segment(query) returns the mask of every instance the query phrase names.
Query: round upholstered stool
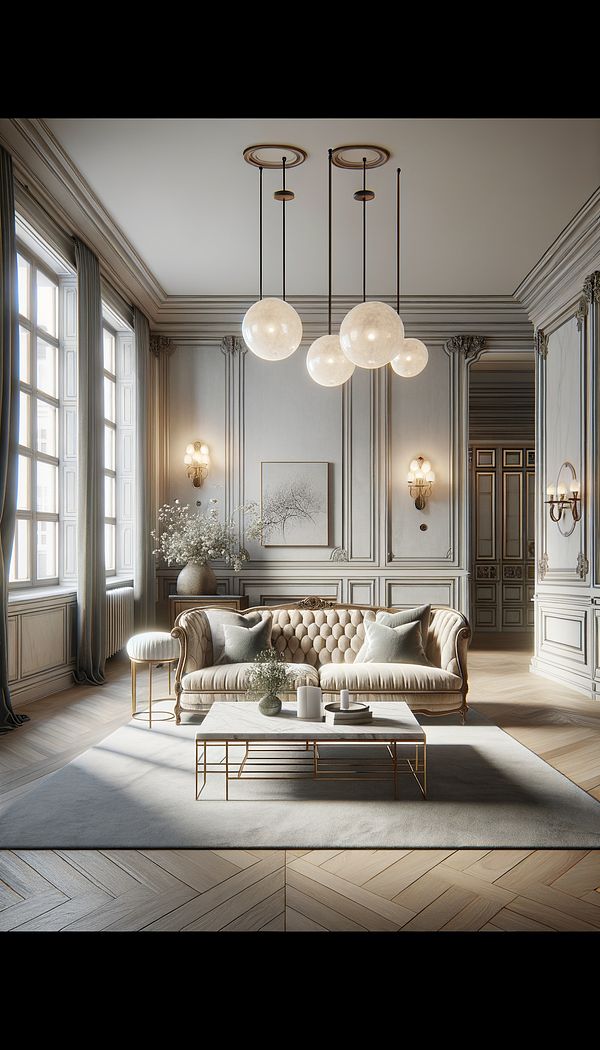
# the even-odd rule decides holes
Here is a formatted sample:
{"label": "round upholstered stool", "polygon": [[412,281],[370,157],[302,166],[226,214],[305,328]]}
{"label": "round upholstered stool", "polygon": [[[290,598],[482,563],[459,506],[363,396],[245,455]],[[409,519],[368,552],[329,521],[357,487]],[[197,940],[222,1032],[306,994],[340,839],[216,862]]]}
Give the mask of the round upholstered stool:
{"label": "round upholstered stool", "polygon": [[[153,668],[159,664],[168,664],[169,688],[169,698],[171,693],[171,666],[179,660],[180,643],[167,632],[157,631],[138,634],[132,637],[127,644],[127,653],[131,662],[132,706],[132,717],[147,719],[150,728],[152,724],[152,680]],[[147,665],[149,669],[149,687],[148,710],[137,712],[137,669],[139,665]],[[174,714],[170,712],[159,711],[154,715],[155,721],[173,720]]]}

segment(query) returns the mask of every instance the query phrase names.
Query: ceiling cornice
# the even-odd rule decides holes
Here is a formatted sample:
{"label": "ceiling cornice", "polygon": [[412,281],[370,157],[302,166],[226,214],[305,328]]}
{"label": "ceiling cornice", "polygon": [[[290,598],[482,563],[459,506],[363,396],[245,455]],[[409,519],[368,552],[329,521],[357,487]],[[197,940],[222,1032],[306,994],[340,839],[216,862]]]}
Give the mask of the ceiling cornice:
{"label": "ceiling cornice", "polygon": [[15,175],[63,228],[87,242],[99,257],[101,270],[147,314],[152,322],[159,306],[167,297],[163,288],[119,227],[103,206],[81,173],[41,118],[8,118],[0,120],[0,141],[12,155]]}
{"label": "ceiling cornice", "polygon": [[[533,329],[525,311],[511,296],[402,296],[400,310],[407,333],[430,342],[442,344],[458,331],[465,330],[492,337],[495,349],[531,353],[533,346]],[[171,296],[159,309],[153,328],[173,338],[177,345],[217,345],[224,334],[240,334],[243,315],[257,297],[220,296],[214,297]],[[327,296],[287,296],[288,300],[299,312],[303,325],[302,345],[307,346],[313,340],[327,331]],[[334,296],[332,304],[332,327],[337,328],[347,312],[360,301],[360,297]],[[380,299],[395,308],[395,297],[382,295]]]}
{"label": "ceiling cornice", "polygon": [[524,306],[535,327],[542,326],[552,316],[580,295],[585,277],[600,266],[600,186],[585,203],[515,290],[514,298]]}

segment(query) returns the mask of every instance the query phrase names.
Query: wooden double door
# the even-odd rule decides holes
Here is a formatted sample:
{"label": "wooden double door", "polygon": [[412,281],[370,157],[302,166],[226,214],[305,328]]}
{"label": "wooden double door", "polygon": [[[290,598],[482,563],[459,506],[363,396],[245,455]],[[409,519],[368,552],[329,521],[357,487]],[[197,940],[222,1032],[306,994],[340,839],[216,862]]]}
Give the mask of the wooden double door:
{"label": "wooden double door", "polygon": [[471,502],[471,619],[474,632],[531,632],[533,628],[533,599],[535,575],[535,450],[530,447],[472,445],[469,451]]}

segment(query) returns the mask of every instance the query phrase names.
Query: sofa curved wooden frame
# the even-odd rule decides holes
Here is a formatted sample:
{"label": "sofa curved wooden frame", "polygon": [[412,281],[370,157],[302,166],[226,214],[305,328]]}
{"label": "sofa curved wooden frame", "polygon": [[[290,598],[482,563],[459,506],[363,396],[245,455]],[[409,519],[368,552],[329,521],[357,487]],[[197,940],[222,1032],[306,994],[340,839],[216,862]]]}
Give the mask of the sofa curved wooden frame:
{"label": "sofa curved wooden frame", "polygon": [[[460,713],[464,725],[468,707],[467,703],[468,683],[466,653],[471,637],[471,629],[465,615],[447,606],[432,606],[430,628],[434,625],[435,612],[453,613],[460,623],[454,630],[454,657],[462,682],[462,688],[456,691],[461,699],[460,707],[450,711],[440,711],[410,705],[413,712],[436,718],[451,713]],[[398,607],[388,607],[339,602],[312,596],[293,603],[287,602],[274,606],[254,606],[243,611],[243,615],[254,612],[285,610],[316,611],[339,610],[367,610],[375,613],[382,611],[393,613],[399,611]],[[188,638],[186,630],[178,623],[191,612],[206,612],[209,607],[198,607],[197,610],[186,610],[177,616],[171,635],[179,640],[181,649],[175,677],[176,702],[174,711],[177,725],[179,725],[181,712],[195,713],[199,707],[187,708],[182,706],[181,698],[184,691],[181,682],[188,659]],[[400,692],[405,696],[415,696],[449,692],[446,690],[389,690],[360,688],[348,691],[352,694],[375,695],[382,697],[395,697]],[[246,695],[246,689],[202,689],[202,694],[215,698],[221,695]],[[338,690],[324,688],[323,693],[335,694]]]}

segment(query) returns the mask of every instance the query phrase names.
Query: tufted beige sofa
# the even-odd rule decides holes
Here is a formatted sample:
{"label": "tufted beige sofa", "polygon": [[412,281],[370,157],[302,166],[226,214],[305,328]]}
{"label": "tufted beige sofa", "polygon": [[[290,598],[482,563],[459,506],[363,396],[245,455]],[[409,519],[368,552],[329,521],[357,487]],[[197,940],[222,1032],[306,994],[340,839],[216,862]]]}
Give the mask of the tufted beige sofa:
{"label": "tufted beige sofa", "polygon": [[[432,666],[386,663],[353,663],[364,641],[364,621],[374,618],[381,607],[346,605],[309,598],[295,604],[244,610],[272,617],[272,646],[282,653],[298,684],[304,684],[307,675],[311,684],[320,685],[324,692],[336,693],[345,687],[353,694],[371,695],[381,699],[406,701],[413,711],[430,715],[460,712],[464,721],[467,709],[467,649],[471,634],[468,622],[460,612],[446,608],[432,608],[426,652]],[[217,696],[227,694],[231,699],[245,695],[247,674],[252,663],[213,665],[211,631],[202,608],[183,611],[177,618],[172,633],[182,643],[175,683],[176,698],[175,715],[179,725],[181,711],[197,711]]]}

